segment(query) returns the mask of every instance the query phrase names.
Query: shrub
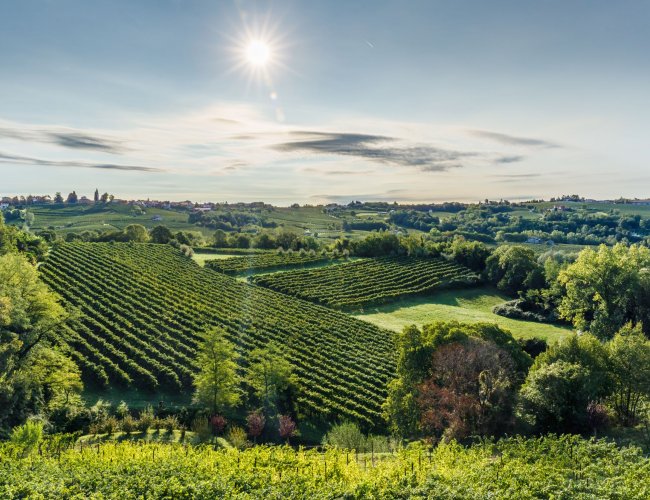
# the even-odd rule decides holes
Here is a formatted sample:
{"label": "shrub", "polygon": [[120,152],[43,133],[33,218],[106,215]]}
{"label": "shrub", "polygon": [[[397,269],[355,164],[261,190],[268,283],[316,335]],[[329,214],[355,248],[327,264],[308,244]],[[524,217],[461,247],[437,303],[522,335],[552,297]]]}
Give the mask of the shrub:
{"label": "shrub", "polygon": [[136,425],[138,430],[146,433],[154,424],[155,418],[152,407],[148,405],[141,413]]}
{"label": "shrub", "polygon": [[213,415],[210,420],[210,423],[215,434],[218,435],[222,434],[228,421],[221,415]]}
{"label": "shrub", "polygon": [[288,415],[279,415],[279,426],[278,430],[281,438],[286,439],[287,443],[293,437],[298,435],[298,431],[296,422]]}
{"label": "shrub", "polygon": [[137,424],[135,419],[129,414],[125,415],[120,424],[121,430],[127,434],[131,434],[133,432],[137,429]]}
{"label": "shrub", "polygon": [[212,436],[212,432],[211,427],[205,417],[201,417],[199,416],[193,420],[191,428],[193,432],[195,432],[199,440],[203,442],[208,441]]}
{"label": "shrub", "polygon": [[334,425],[324,437],[323,440],[323,444],[335,446],[341,448],[359,451],[363,451],[365,447],[366,438],[361,431],[356,423],[346,422],[336,425]]}
{"label": "shrub", "polygon": [[100,433],[113,434],[118,428],[118,422],[116,418],[112,416],[108,416],[103,421],[98,424],[98,429]]}
{"label": "shrub", "polygon": [[174,429],[178,428],[179,427],[179,423],[177,417],[173,415],[169,415],[163,419],[163,424],[168,433],[173,433]]}
{"label": "shrub", "polygon": [[245,431],[242,427],[234,426],[230,428],[230,429],[227,435],[227,439],[230,444],[234,447],[238,449],[245,449],[248,445],[247,436]]}
{"label": "shrub", "polygon": [[258,411],[248,413],[247,419],[247,423],[248,433],[253,438],[256,443],[257,438],[261,435],[264,429],[266,421],[264,415]]}
{"label": "shrub", "polygon": [[118,417],[124,419],[129,413],[129,409],[127,404],[123,401],[121,401],[117,407],[116,409],[116,413]]}
{"label": "shrub", "polygon": [[23,455],[31,453],[41,442],[43,438],[43,423],[39,421],[31,420],[24,424],[14,428],[11,433],[10,438],[11,443],[23,449]]}

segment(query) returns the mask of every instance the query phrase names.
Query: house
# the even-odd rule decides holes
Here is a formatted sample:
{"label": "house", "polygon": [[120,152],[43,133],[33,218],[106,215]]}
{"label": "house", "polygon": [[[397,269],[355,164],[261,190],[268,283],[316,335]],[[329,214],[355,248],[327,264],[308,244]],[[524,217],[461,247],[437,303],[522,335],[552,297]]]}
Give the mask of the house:
{"label": "house", "polygon": [[543,243],[543,240],[541,238],[535,237],[531,237],[526,240],[526,243],[533,244],[539,244]]}
{"label": "house", "polygon": [[163,219],[163,217],[159,215],[156,215],[151,218],[152,221],[162,221]]}

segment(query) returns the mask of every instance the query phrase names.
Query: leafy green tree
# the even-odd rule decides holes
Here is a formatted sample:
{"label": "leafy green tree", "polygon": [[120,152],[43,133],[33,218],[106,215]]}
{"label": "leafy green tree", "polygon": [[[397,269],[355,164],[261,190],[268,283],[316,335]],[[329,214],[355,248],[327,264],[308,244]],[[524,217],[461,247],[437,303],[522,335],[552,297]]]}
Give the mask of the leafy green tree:
{"label": "leafy green tree", "polygon": [[224,230],[219,229],[217,230],[216,230],[213,236],[213,246],[216,248],[223,248],[227,247],[227,234]]}
{"label": "leafy green tree", "polygon": [[629,322],[642,324],[647,335],[650,324],[650,273],[650,249],[637,245],[627,246],[620,243],[611,248],[601,244],[597,251],[586,249],[581,252],[575,262],[559,273],[558,280],[564,291],[559,308],[560,315],[573,323],[576,328],[593,333],[603,340],[611,339],[617,331]]}
{"label": "leafy green tree", "polygon": [[496,285],[499,289],[511,294],[515,294],[520,291],[532,288],[544,287],[543,273],[536,261],[534,250],[520,246],[504,245],[497,248],[486,260],[485,274],[488,280]]}
{"label": "leafy green tree", "polygon": [[98,203],[99,201],[99,192],[97,188],[94,193],[94,203]]}
{"label": "leafy green tree", "polygon": [[550,347],[536,358],[520,391],[521,411],[526,420],[533,425],[535,429],[544,432],[578,432],[586,430],[588,426],[588,406],[590,402],[604,399],[611,393],[612,385],[607,349],[598,339],[591,335],[586,334],[572,336]]}
{"label": "leafy green tree", "polygon": [[81,384],[78,371],[73,363],[62,354],[52,348],[56,338],[61,335],[63,326],[68,316],[55,295],[40,281],[36,268],[21,254],[8,254],[0,257],[0,430],[19,424],[31,413],[46,410],[49,404],[62,393],[67,393],[64,399],[69,400],[71,394],[80,390]]}
{"label": "leafy green tree", "polygon": [[254,238],[253,245],[255,248],[266,249],[272,249],[277,248],[277,244],[274,238],[267,232],[262,232]]}
{"label": "leafy green tree", "polygon": [[587,409],[593,395],[589,388],[589,373],[587,369],[576,363],[559,360],[549,364],[541,365],[531,372],[521,390],[520,397],[524,414],[536,430],[543,432],[580,432],[587,429],[588,417]]}
{"label": "leafy green tree", "polygon": [[455,238],[452,243],[450,248],[452,257],[456,262],[478,272],[482,272],[485,268],[486,260],[490,255],[490,251],[483,243],[475,241],[470,242],[465,240],[464,238]]}
{"label": "leafy green tree", "polygon": [[125,240],[135,242],[147,242],[149,239],[149,235],[145,227],[139,224],[129,224],[124,230]]}
{"label": "leafy green tree", "polygon": [[72,204],[76,204],[78,201],[78,196],[74,190],[73,192],[69,193],[69,194],[67,198],[66,203]]}
{"label": "leafy green tree", "polygon": [[173,234],[166,226],[162,225],[158,225],[151,230],[151,242],[159,244],[166,244],[170,242],[173,238]]}
{"label": "leafy green tree", "polygon": [[62,204],[64,201],[61,192],[56,192],[53,202],[57,204]]}
{"label": "leafy green tree", "polygon": [[238,405],[241,400],[242,393],[240,387],[241,379],[237,372],[238,366],[237,362],[238,356],[233,346],[226,338],[224,333],[218,329],[211,329],[204,334],[198,357],[199,372],[196,376],[194,382],[195,388],[194,401],[210,409],[213,415],[220,413],[227,409]]}
{"label": "leafy green tree", "polygon": [[650,396],[650,342],[642,332],[639,326],[625,325],[608,344],[609,358],[614,387],[611,398],[614,409],[620,422],[624,425],[628,426],[637,424],[641,401]]}
{"label": "leafy green tree", "polygon": [[254,350],[250,353],[247,374],[247,383],[253,390],[255,395],[261,402],[267,416],[281,403],[287,403],[281,400],[283,395],[285,395],[295,387],[296,379],[291,365],[282,354],[280,348],[271,343],[267,348]]}

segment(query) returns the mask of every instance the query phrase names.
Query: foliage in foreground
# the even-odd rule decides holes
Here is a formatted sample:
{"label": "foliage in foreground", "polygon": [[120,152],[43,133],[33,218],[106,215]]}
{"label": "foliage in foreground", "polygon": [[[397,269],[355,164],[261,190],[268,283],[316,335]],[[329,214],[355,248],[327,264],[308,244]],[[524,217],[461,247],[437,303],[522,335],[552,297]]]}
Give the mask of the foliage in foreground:
{"label": "foliage in foreground", "polygon": [[455,443],[443,444],[432,450],[418,445],[392,454],[376,455],[359,455],[344,450],[330,449],[325,452],[297,450],[287,447],[255,447],[243,451],[165,444],[114,443],[57,452],[57,444],[42,447],[43,456],[33,455],[22,459],[9,443],[0,447],[0,497],[5,498],[64,498],[97,496],[129,498],[139,497],[156,498],[400,498],[412,497],[461,498],[647,498],[650,494],[650,460],[644,457],[638,448],[619,448],[603,441],[588,441],[574,436],[550,437],[535,439],[508,439],[496,443],[488,441],[466,448]]}

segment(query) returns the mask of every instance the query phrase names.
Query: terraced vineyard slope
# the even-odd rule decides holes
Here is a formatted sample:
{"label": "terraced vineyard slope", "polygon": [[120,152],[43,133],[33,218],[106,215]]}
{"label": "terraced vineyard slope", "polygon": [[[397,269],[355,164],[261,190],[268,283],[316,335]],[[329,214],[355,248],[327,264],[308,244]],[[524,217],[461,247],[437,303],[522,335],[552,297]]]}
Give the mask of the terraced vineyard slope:
{"label": "terraced vineyard slope", "polygon": [[195,368],[195,355],[200,333],[213,326],[221,327],[243,356],[245,369],[246,352],[274,341],[282,346],[299,379],[298,405],[303,414],[355,420],[375,425],[380,419],[381,405],[385,397],[385,385],[396,369],[390,332],[341,313],[259,287],[202,268],[169,245],[110,243],[66,243],[56,247],[41,268],[42,278],[70,304],[78,308],[81,317],[69,327],[69,343],[87,381],[102,385],[113,384],[169,391],[190,390]]}
{"label": "terraced vineyard slope", "polygon": [[312,264],[320,262],[325,262],[334,258],[330,255],[321,253],[295,252],[283,252],[281,253],[269,253],[252,255],[223,259],[205,260],[205,267],[220,272],[231,275],[283,267],[294,267]]}
{"label": "terraced vineyard slope", "polygon": [[332,307],[343,308],[356,308],[361,306],[385,302],[400,296],[422,294],[441,287],[467,285],[476,283],[478,279],[477,275],[467,268],[443,259],[402,257],[394,258],[369,259],[346,264],[315,269],[291,271],[254,277],[254,283],[283,293]]}

